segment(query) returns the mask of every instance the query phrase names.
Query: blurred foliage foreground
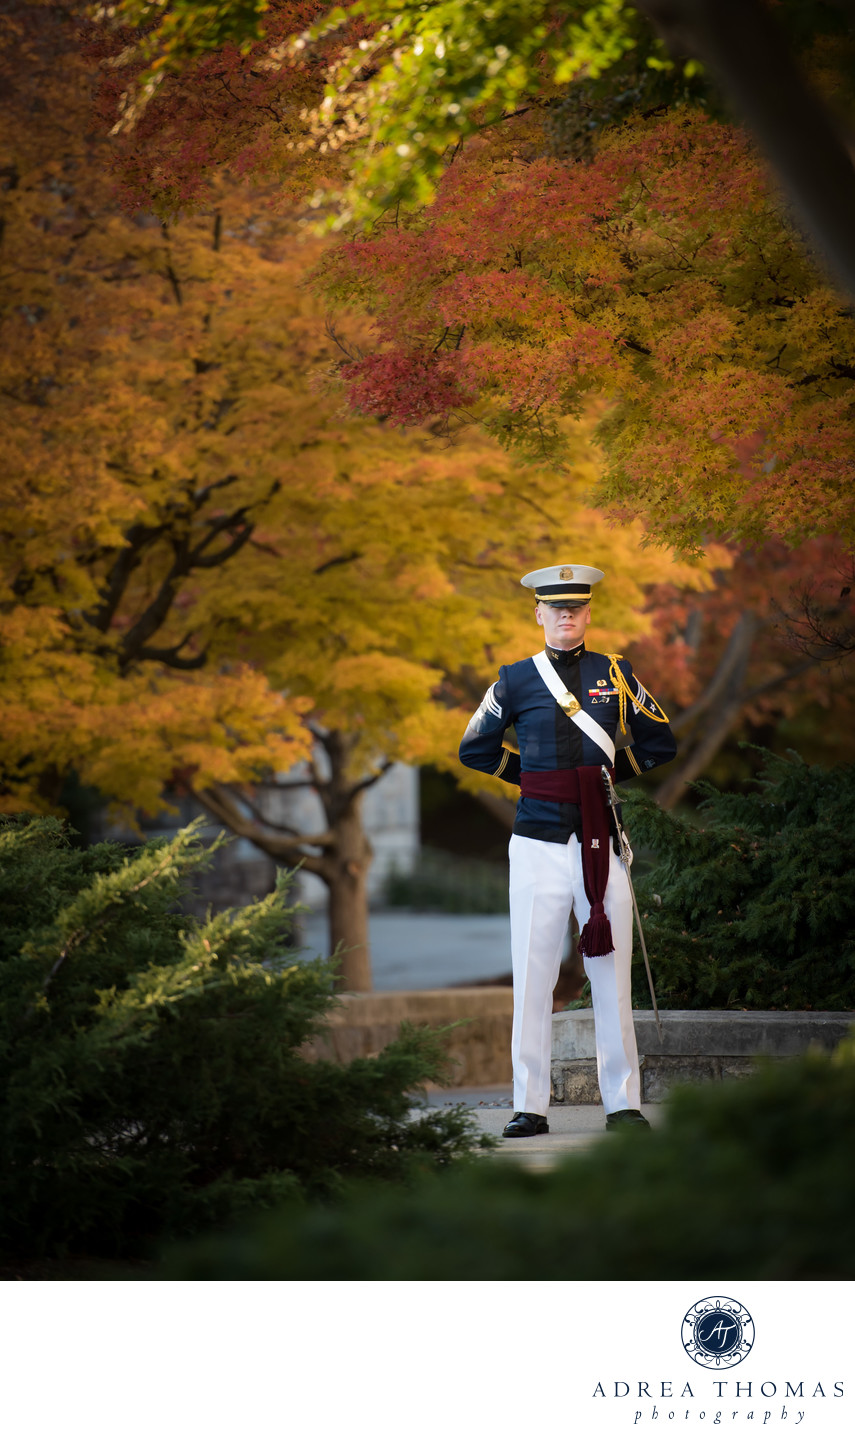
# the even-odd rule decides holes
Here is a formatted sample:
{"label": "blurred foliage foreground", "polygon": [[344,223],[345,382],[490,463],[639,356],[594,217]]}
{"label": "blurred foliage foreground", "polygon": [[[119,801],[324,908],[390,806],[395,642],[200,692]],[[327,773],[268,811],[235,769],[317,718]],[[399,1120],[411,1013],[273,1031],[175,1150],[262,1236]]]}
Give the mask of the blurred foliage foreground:
{"label": "blurred foliage foreground", "polygon": [[262,901],[200,924],[181,910],[178,899],[206,855],[191,829],[131,851],[114,844],[74,849],[57,819],[0,819],[0,1145],[0,1252],[17,1260],[75,1253],[123,1258],[150,1255],[158,1244],[275,1204],[287,1196],[329,1196],[350,1176],[403,1181],[421,1167],[439,1166],[481,1140],[462,1108],[413,1113],[413,1091],[427,1080],[443,1080],[446,1067],[441,1034],[409,1027],[377,1057],[344,1065],[304,1060],[300,1046],[317,1031],[334,1001],[330,966],[300,959],[289,949],[292,918],[282,887]]}
{"label": "blurred foliage foreground", "polygon": [[817,1054],[762,1070],[744,1082],[682,1089],[671,1098],[664,1127],[651,1133],[632,1130],[606,1137],[592,1151],[571,1156],[552,1171],[528,1171],[509,1160],[484,1158],[461,1162],[441,1177],[427,1176],[410,1190],[360,1183],[332,1206],[292,1206],[231,1234],[206,1238],[172,1256],[162,1274],[171,1280],[556,1280],[767,1279],[851,1279],[855,1274],[855,1250],[847,1237],[855,1193],[855,1041],[849,1040],[833,1057]]}
{"label": "blurred foliage foreground", "polygon": [[[191,830],[130,852],[112,844],[76,850],[54,819],[14,819],[0,824],[0,1077],[0,1252],[19,1261],[45,1254],[161,1258],[150,1272],[168,1279],[661,1279],[709,1276],[767,1279],[849,1279],[855,1276],[855,1250],[844,1239],[855,1196],[855,1035],[836,1052],[763,1067],[746,1082],[677,1091],[659,1131],[620,1133],[545,1174],[474,1156],[479,1140],[473,1119],[458,1107],[413,1113],[410,1093],[426,1080],[443,1080],[442,1034],[409,1028],[377,1057],[340,1065],[306,1061],[300,1052],[333,1003],[331,970],[290,951],[291,916],[281,888],[262,902],[202,924],[182,913],[178,900],[192,870],[206,859]],[[709,791],[697,830],[636,801],[633,830],[660,849],[643,908],[656,916],[657,980],[690,1006],[721,991],[725,1004],[773,1005],[778,993],[802,994],[807,1006],[851,1006],[852,946],[846,928],[854,900],[845,828],[853,810],[853,773],[770,759],[756,795],[738,798]],[[727,902],[736,916],[723,923],[718,909]]]}

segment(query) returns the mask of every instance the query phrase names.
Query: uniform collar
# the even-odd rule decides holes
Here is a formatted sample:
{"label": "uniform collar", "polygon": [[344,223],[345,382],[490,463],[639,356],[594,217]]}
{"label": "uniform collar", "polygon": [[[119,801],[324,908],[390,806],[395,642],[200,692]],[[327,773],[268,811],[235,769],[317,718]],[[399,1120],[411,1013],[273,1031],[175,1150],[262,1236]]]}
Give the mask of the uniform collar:
{"label": "uniform collar", "polygon": [[551,662],[557,667],[567,667],[579,660],[585,651],[584,642],[571,650],[556,649],[546,644],[545,651]]}

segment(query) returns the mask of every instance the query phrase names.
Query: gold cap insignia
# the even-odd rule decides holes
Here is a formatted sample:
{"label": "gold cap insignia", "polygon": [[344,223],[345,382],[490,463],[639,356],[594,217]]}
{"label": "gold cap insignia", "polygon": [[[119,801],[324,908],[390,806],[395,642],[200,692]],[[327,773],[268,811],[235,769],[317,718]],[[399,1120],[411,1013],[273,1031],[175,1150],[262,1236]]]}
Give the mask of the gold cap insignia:
{"label": "gold cap insignia", "polygon": [[574,576],[574,570],[570,567],[561,567],[559,571],[559,580],[564,581],[572,581]]}

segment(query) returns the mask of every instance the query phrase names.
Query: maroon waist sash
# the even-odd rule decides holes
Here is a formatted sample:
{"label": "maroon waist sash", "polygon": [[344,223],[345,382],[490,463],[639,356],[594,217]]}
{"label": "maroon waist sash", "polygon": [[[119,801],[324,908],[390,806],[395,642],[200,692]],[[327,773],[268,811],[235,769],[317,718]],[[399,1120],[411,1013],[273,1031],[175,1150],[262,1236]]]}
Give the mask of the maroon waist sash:
{"label": "maroon waist sash", "polygon": [[611,840],[608,807],[600,765],[575,768],[521,773],[521,792],[524,797],[561,803],[574,803],[580,807],[582,819],[582,865],[585,890],[590,904],[590,916],[579,937],[578,950],[582,956],[591,958],[608,955],[614,948],[610,922],[604,911],[604,899],[609,875]]}

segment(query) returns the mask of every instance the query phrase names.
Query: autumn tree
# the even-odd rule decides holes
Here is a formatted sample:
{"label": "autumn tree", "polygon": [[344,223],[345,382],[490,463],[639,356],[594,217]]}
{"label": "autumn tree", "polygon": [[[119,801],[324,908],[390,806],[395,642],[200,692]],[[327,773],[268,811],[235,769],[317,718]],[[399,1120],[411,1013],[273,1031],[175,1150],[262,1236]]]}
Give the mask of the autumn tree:
{"label": "autumn tree", "polygon": [[[331,205],[336,224],[369,218],[376,228],[333,260],[329,291],[368,303],[379,317],[376,352],[350,371],[353,398],[371,403],[411,363],[424,378],[424,408],[487,405],[486,419],[504,441],[561,454],[549,421],[595,392],[616,399],[602,434],[609,461],[601,499],[642,517],[654,534],[692,549],[711,533],[756,543],[776,534],[793,543],[814,532],[835,532],[852,541],[846,442],[852,373],[852,325],[847,308],[820,278],[749,143],[732,125],[704,120],[716,100],[696,64],[675,64],[640,9],[619,1],[603,6],[501,0],[487,8],[434,3],[394,13],[380,0],[360,0],[318,19],[290,46],[281,38],[298,13],[283,5],[252,30],[244,11],[225,2],[202,13],[190,2],[149,32],[138,58],[159,78],[182,68],[182,104],[190,90],[203,110],[214,102],[207,65],[227,63],[222,35],[246,41],[243,83],[267,83],[279,64],[278,94],[299,93],[304,108],[291,107],[278,153],[290,176],[310,146],[321,191],[311,202]],[[776,6],[820,86],[851,116],[851,27],[824,7]],[[597,136],[591,163],[579,162],[580,117]],[[177,102],[167,83],[160,115],[168,117]],[[335,190],[334,165],[349,184]],[[471,254],[460,237],[477,235]],[[276,146],[267,124],[263,144]]]}
{"label": "autumn tree", "polygon": [[[746,143],[729,128],[687,115],[655,117],[600,136],[592,159],[549,153],[538,115],[517,115],[455,154],[430,211],[398,210],[371,233],[331,250],[297,242],[289,216],[271,213],[270,195],[237,193],[225,169],[261,171],[281,161],[297,190],[312,171],[312,152],[290,138],[320,77],[309,55],[289,91],[286,76],[228,48],[206,57],[191,80],[171,81],[111,155],[138,223],[131,228],[104,199],[93,227],[74,204],[85,185],[25,156],[9,164],[17,179],[9,242],[24,246],[34,224],[54,237],[56,270],[47,265],[16,319],[28,341],[9,348],[9,391],[45,410],[42,446],[57,464],[23,480],[10,519],[16,591],[8,629],[40,682],[19,706],[9,802],[22,802],[38,782],[48,802],[70,763],[114,795],[150,808],[167,777],[179,777],[219,818],[285,863],[301,859],[330,884],[333,934],[359,949],[345,968],[348,986],[367,986],[366,843],[359,812],[362,793],[395,757],[448,764],[462,724],[494,670],[493,649],[522,657],[532,644],[516,578],[535,550],[567,538],[620,578],[597,613],[599,642],[620,648],[641,631],[665,645],[690,742],[679,782],[728,735],[747,702],[784,689],[800,669],[764,648],[767,618],[749,623],[726,579],[691,604],[668,579],[689,577],[649,550],[625,515],[641,509],[654,533],[696,550],[715,528],[732,539],[847,529],[843,458],[850,321],[818,279],[765,187]],[[302,835],[282,826],[270,803],[270,775],[313,750],[327,830]],[[583,504],[598,465],[589,419],[603,399],[608,496],[625,510],[618,536]],[[326,295],[368,313],[322,342],[319,310],[294,284],[318,255]],[[332,353],[357,415],[347,418],[310,378],[329,370]],[[97,488],[82,529],[63,480],[75,469]],[[159,229],[144,204],[166,216],[195,203],[197,213]],[[133,723],[140,726],[132,784],[125,772]],[[93,274],[112,287],[115,306],[94,299]],[[50,731],[54,778],[33,735]],[[99,444],[80,458],[79,416]],[[68,332],[53,325],[75,296]],[[648,583],[656,583],[657,610],[644,612]],[[505,446],[473,438],[473,420]],[[12,461],[26,476],[31,447]],[[780,346],[781,310],[792,354]]]}
{"label": "autumn tree", "polygon": [[[3,801],[6,809],[54,805],[70,766],[109,794],[150,811],[157,808],[164,780],[177,764],[236,781],[265,761],[286,766],[307,750],[300,700],[284,699],[238,651],[225,660],[201,618],[203,601],[225,567],[248,557],[259,516],[280,492],[289,457],[315,432],[304,400],[275,382],[277,347],[271,349],[270,278],[280,276],[281,246],[265,258],[254,241],[252,212],[240,206],[230,212],[236,233],[223,245],[223,216],[211,215],[177,241],[155,221],[128,224],[116,211],[95,138],[85,125],[87,75],[61,12],[18,15],[23,59],[6,85],[3,118],[6,188],[2,251],[4,309],[0,380],[4,394],[2,522],[3,550]],[[248,442],[270,397],[267,419],[278,438],[246,464]],[[313,327],[285,291],[279,310],[303,343]],[[253,316],[260,327],[247,364],[246,326]],[[228,297],[240,282],[246,309],[240,316]],[[302,437],[296,433],[296,414],[308,419]]]}
{"label": "autumn tree", "polygon": [[[855,338],[850,312],[820,280],[737,131],[702,117],[679,113],[631,123],[603,137],[591,164],[571,163],[538,155],[527,116],[507,126],[501,141],[472,141],[449,168],[431,208],[407,213],[333,249],[323,260],[324,290],[339,301],[371,305],[377,347],[344,371],[355,407],[370,411],[383,403],[392,374],[444,372],[446,412],[473,412],[509,447],[561,461],[561,433],[554,420],[582,409],[593,394],[610,400],[599,434],[607,458],[599,497],[616,513],[641,515],[650,531],[686,549],[698,549],[712,534],[754,544],[774,535],[793,543],[819,533],[835,533],[847,544],[854,540],[849,451]],[[424,416],[439,407],[425,383]]]}
{"label": "autumn tree", "polygon": [[[653,595],[654,623],[644,654],[654,654],[681,743],[681,756],[664,779],[659,800],[670,806],[742,724],[774,722],[812,704],[847,710],[846,684],[822,660],[835,655],[816,648],[807,658],[792,652],[782,619],[797,590],[840,581],[853,535],[850,475],[853,329],[850,314],[819,279],[739,134],[719,123],[685,115],[637,122],[601,139],[590,164],[538,157],[529,121],[522,116],[499,137],[471,142],[449,169],[429,210],[404,213],[331,251],[321,263],[328,294],[371,305],[377,347],[344,368],[352,404],[364,412],[385,404],[403,375],[443,371],[447,423],[467,423],[473,413],[507,445],[562,461],[562,417],[604,394],[611,400],[597,435],[605,452],[600,497],[620,514],[643,512],[648,528],[681,544],[700,546],[713,532],[729,539],[733,566],[701,597],[660,590]],[[424,382],[424,419],[437,399]],[[851,613],[851,593],[837,607]]]}
{"label": "autumn tree", "polygon": [[[160,121],[190,112],[203,134],[234,130],[217,107],[211,67],[240,67],[247,115],[254,86],[277,84],[280,105],[292,90],[306,103],[328,64],[331,90],[315,111],[291,108],[279,131],[277,162],[291,177],[314,142],[314,181],[323,182],[331,165],[352,165],[360,194],[372,205],[372,174],[391,164],[388,200],[438,198],[429,208],[399,204],[366,235],[332,253],[324,275],[327,295],[368,306],[375,319],[375,346],[343,371],[355,405],[383,413],[405,374],[409,401],[421,386],[420,416],[474,414],[506,444],[562,460],[555,416],[578,411],[592,393],[613,400],[600,434],[608,462],[599,497],[616,511],[640,514],[653,534],[692,550],[713,533],[755,544],[775,535],[793,543],[820,531],[852,539],[848,457],[849,406],[853,373],[851,317],[818,274],[744,136],[685,104],[712,99],[702,78],[673,64],[636,10],[618,4],[578,15],[572,6],[523,7],[505,0],[485,12],[438,4],[403,13],[384,30],[383,4],[353,4],[313,31],[280,72],[225,48],[158,97]],[[836,103],[851,106],[846,27],[823,13],[792,13],[780,9]],[[272,14],[270,44],[298,17],[286,5]],[[163,74],[184,58],[158,30]],[[252,154],[277,148],[268,121]],[[239,28],[240,16],[224,5],[216,13]],[[494,24],[504,26],[504,44],[488,44]],[[342,53],[330,52],[331,35],[339,35]],[[355,38],[359,22],[373,38]]]}
{"label": "autumn tree", "polygon": [[[216,208],[168,225],[141,214],[133,222],[116,210],[98,143],[75,120],[87,76],[57,15],[30,42],[50,68],[38,76],[38,97],[23,77],[11,102],[38,122],[9,134],[5,283],[11,294],[0,377],[8,398],[3,509],[3,807],[56,808],[69,770],[128,808],[157,811],[168,782],[193,792],[214,815],[288,866],[300,861],[329,886],[332,941],[346,943],[344,983],[358,989],[370,985],[365,887],[370,851],[361,823],[361,796],[393,760],[450,762],[463,726],[493,670],[493,646],[522,656],[532,643],[518,579],[534,553],[565,538],[619,573],[602,608],[603,627],[616,647],[645,628],[644,586],[672,574],[704,581],[643,546],[640,526],[627,526],[617,547],[604,519],[583,504],[594,470],[584,434],[573,481],[531,468],[520,472],[494,443],[481,437],[449,447],[423,428],[404,433],[381,417],[354,417],[323,389],[333,356],[364,341],[363,325],[346,321],[326,334],[320,306],[301,282],[320,242],[300,239],[289,217],[272,213],[265,195],[220,178]],[[324,832],[296,832],[270,806],[272,784],[304,757],[327,812]],[[53,100],[47,114],[34,102],[48,92]]]}
{"label": "autumn tree", "polygon": [[[296,604],[309,592],[310,633],[301,632],[296,620],[280,650],[258,654],[266,675],[291,691],[313,695],[311,729],[322,751],[305,777],[284,778],[255,802],[226,784],[194,789],[212,814],[282,862],[301,861],[330,887],[331,939],[368,949],[366,881],[371,851],[359,816],[363,791],[396,759],[457,770],[456,753],[462,730],[495,673],[496,656],[525,657],[536,643],[530,610],[518,582],[530,554],[578,549],[610,570],[610,583],[598,605],[598,640],[622,650],[628,635],[650,632],[653,620],[643,612],[648,585],[671,577],[693,588],[709,583],[704,569],[691,569],[642,546],[642,528],[629,524],[618,538],[603,517],[584,503],[591,463],[580,458],[577,479],[560,486],[561,525],[553,521],[552,476],[512,470],[498,449],[459,445],[443,454],[430,434],[397,441],[387,430],[387,454],[375,443],[370,474],[336,474],[316,493],[316,522],[338,535],[340,549],[328,567],[298,563]],[[297,835],[276,823],[274,793],[298,784],[312,785],[322,800],[329,828],[325,833]],[[508,792],[501,782],[473,776],[470,789],[498,796]],[[281,569],[272,563],[266,570],[271,589],[281,586]],[[303,546],[312,526],[307,521],[299,536]],[[270,608],[284,601],[271,592]]]}
{"label": "autumn tree", "polygon": [[[286,69],[269,59],[270,49],[324,14],[318,0],[274,0],[264,14],[264,39],[252,44],[249,10],[245,8],[230,39],[227,23],[206,34],[206,21],[216,14],[216,5],[206,15],[181,6],[165,11],[145,5],[120,6],[99,24],[87,10],[79,42],[92,67],[92,124],[111,141],[103,157],[112,172],[119,201],[127,212],[153,211],[169,221],[194,208],[208,207],[224,171],[249,179],[276,184],[279,199],[298,208],[321,183],[331,183],[340,175],[340,165],[318,151],[298,152],[293,138],[310,130],[302,115],[322,98],[324,70],[341,45],[321,43],[302,59],[296,56]],[[154,9],[172,33],[158,55],[161,40]]]}
{"label": "autumn tree", "polygon": [[372,218],[395,203],[428,200],[450,150],[523,104],[551,102],[560,87],[613,90],[624,118],[632,107],[650,110],[650,92],[685,98],[717,102],[720,93],[758,140],[790,198],[805,229],[849,292],[855,291],[855,263],[850,239],[855,206],[855,172],[840,129],[840,113],[829,112],[826,101],[845,91],[851,120],[851,18],[843,5],[780,0],[773,7],[756,0],[614,0],[594,6],[578,0],[497,0],[488,7],[462,6],[435,0],[402,9],[383,0],[356,0],[321,12],[309,4],[301,9],[309,28],[283,41],[280,16],[296,19],[298,7],[269,5],[269,0],[176,0],[167,10],[153,0],[123,0],[98,14],[137,32],[121,53],[125,63],[137,62],[123,91],[121,125],[134,124],[166,77],[188,69],[201,56],[237,46],[245,57],[257,49],[263,69],[303,65],[308,56],[324,53],[328,63],[324,102],[307,111],[326,148],[357,146],[336,223],[351,214]]}
{"label": "autumn tree", "polygon": [[690,594],[670,586],[654,586],[647,599],[655,616],[654,629],[644,643],[644,657],[662,677],[661,690],[679,745],[678,757],[666,771],[655,795],[660,806],[671,807],[687,795],[687,785],[708,772],[735,738],[746,735],[772,746],[792,745],[812,760],[851,761],[853,721],[850,651],[839,651],[831,641],[807,643],[797,625],[798,613],[822,614],[827,625],[851,622],[852,605],[847,583],[847,566],[838,544],[830,539],[816,539],[794,548],[773,540],[755,550],[736,550],[731,567],[713,574],[713,585],[702,593]]}
{"label": "autumn tree", "polygon": [[[656,592],[654,634],[644,649],[656,654],[681,744],[681,756],[664,779],[659,800],[671,805],[742,724],[774,722],[812,704],[848,712],[847,687],[820,648],[807,657],[792,653],[781,615],[792,608],[792,594],[818,583],[841,589],[854,530],[851,485],[852,322],[848,311],[818,277],[738,133],[718,123],[686,116],[639,121],[600,139],[597,156],[587,165],[538,158],[506,141],[472,141],[444,176],[434,206],[347,242],[323,260],[330,293],[372,304],[378,346],[345,371],[353,405],[364,410],[382,404],[393,374],[422,372],[428,353],[444,355],[446,393],[456,381],[456,413],[464,422],[474,410],[505,443],[559,458],[564,433],[549,422],[605,392],[612,399],[598,434],[606,455],[600,497],[620,514],[643,512],[648,528],[679,543],[701,545],[711,532],[729,538],[735,565],[701,598]],[[851,593],[837,607],[851,614]]]}

